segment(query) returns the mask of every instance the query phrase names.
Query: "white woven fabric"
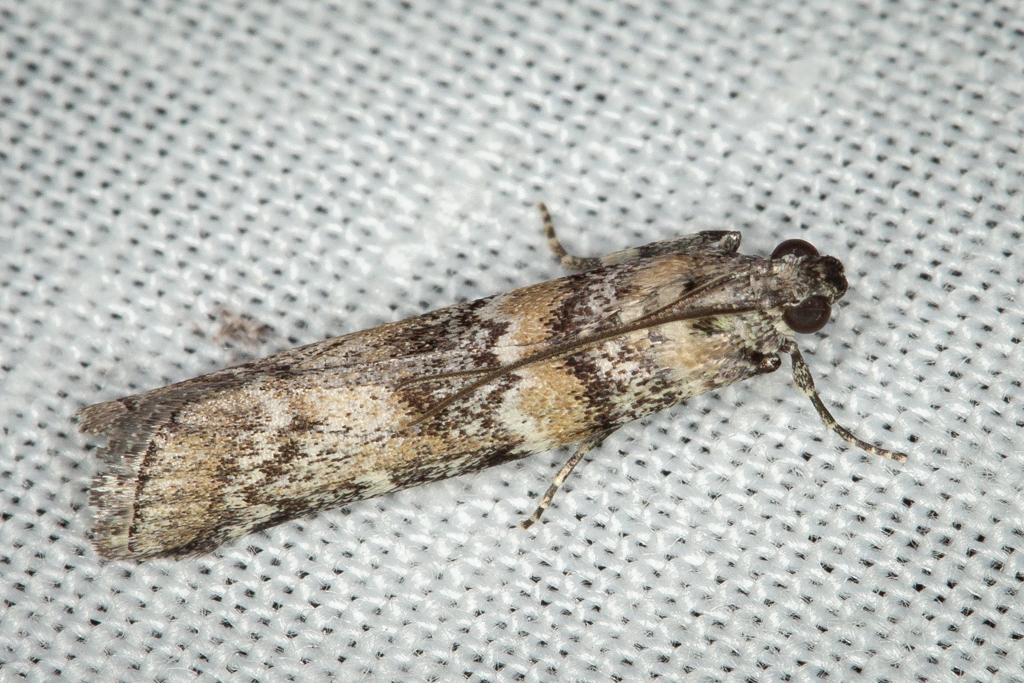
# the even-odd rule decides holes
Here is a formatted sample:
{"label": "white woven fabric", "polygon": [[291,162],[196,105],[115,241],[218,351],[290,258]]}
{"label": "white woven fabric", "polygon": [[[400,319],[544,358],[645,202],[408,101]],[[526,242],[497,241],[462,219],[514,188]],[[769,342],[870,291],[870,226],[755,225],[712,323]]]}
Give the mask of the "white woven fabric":
{"label": "white woven fabric", "polygon": [[[712,680],[1024,681],[1024,426],[1022,281],[1024,22],[1012,3],[838,3],[834,1],[559,3],[80,2],[18,0],[0,8],[0,520],[0,680],[588,681]],[[577,469],[538,528],[517,528],[568,454],[557,452],[285,525],[195,560],[102,564],[88,544],[87,488],[97,463],[70,420],[77,408],[213,371],[248,353],[264,354],[562,275],[541,235],[536,201],[548,201],[567,246],[589,256],[703,229],[742,229],[745,253],[768,253],[780,239],[799,236],[845,262],[852,288],[823,332],[802,341],[826,404],[863,438],[911,453],[904,467],[852,450],[824,429],[788,369],[696,400],[619,431]],[[267,342],[224,344],[222,310],[273,326]]]}

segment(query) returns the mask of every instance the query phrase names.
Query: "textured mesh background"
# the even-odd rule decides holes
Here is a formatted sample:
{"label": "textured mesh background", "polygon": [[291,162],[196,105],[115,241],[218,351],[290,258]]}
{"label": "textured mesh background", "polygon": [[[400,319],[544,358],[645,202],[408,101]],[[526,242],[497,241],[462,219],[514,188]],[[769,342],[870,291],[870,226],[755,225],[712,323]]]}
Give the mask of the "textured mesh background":
{"label": "textured mesh background", "polygon": [[[571,3],[62,2],[9,0],[0,6],[0,497],[0,679],[45,680],[673,680],[688,672],[698,680],[1024,681],[1024,482],[1021,338],[1024,24],[1013,2],[865,2]],[[537,200],[547,200],[570,249],[591,255],[704,229],[741,228],[747,253],[768,253],[783,237],[802,236],[845,262],[852,287],[828,328],[802,341],[827,403],[859,435],[912,453],[905,467],[872,458],[828,435],[784,371],[695,400],[618,432],[576,472],[535,534],[516,528],[567,454],[558,452],[289,524],[193,561],[101,564],[88,544],[87,487],[96,464],[69,419],[79,407],[209,372],[240,360],[562,275],[540,237]],[[225,343],[223,311],[273,326],[265,341]]]}

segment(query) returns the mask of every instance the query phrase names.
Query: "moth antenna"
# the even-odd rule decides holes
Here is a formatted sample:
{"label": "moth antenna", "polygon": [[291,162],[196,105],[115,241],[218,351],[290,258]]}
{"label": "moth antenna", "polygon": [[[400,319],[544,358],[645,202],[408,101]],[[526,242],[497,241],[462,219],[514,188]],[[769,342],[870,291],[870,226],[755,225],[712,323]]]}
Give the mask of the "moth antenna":
{"label": "moth antenna", "polygon": [[[663,315],[666,310],[697,292],[705,290],[703,286],[695,289],[656,311],[628,323],[617,325],[608,330],[600,331],[590,336],[555,345],[546,350],[502,366],[441,373],[437,375],[409,379],[397,384],[396,390],[413,384],[462,376],[483,375],[480,379],[459,390],[436,405],[402,428],[409,429],[432,418],[450,406],[472,394],[478,389],[518,369],[531,365],[570,356],[608,340],[637,330],[646,329],[681,320],[692,320],[725,315],[736,315],[758,310],[753,306],[733,309],[715,309],[684,314]],[[719,284],[726,276],[710,281],[707,285]]]}
{"label": "moth antenna", "polygon": [[701,311],[685,315],[670,315],[654,320],[648,315],[626,324],[620,324],[607,331],[600,331],[590,336],[556,345],[546,350],[502,366],[450,372],[424,377],[408,379],[398,384],[396,390],[413,384],[475,374],[485,374],[482,378],[459,390],[401,428],[409,429],[432,418],[450,406],[472,394],[478,389],[516,370],[531,365],[573,355],[610,339],[638,330],[656,327],[660,325],[682,320],[693,320],[724,315],[735,315],[758,310],[752,306],[733,309],[717,309],[709,311]]}

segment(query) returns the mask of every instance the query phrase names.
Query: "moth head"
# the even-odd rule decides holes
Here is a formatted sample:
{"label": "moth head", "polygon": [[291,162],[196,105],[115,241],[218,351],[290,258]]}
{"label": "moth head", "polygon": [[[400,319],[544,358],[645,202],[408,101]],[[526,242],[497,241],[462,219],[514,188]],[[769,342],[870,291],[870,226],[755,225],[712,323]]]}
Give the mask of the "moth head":
{"label": "moth head", "polygon": [[829,256],[820,256],[816,248],[808,242],[798,239],[791,239],[778,244],[771,256],[772,261],[784,259],[797,265],[800,273],[799,280],[807,285],[807,295],[797,303],[783,308],[783,319],[789,328],[797,333],[806,334],[815,332],[823,328],[830,319],[832,304],[844,295],[848,287],[842,263],[836,258]]}

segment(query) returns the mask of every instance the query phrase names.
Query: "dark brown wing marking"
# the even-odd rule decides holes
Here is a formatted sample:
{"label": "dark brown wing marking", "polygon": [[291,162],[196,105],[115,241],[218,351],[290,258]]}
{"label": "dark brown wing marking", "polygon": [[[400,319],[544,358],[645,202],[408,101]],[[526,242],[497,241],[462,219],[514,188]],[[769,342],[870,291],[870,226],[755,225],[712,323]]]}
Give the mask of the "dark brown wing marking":
{"label": "dark brown wing marking", "polygon": [[685,293],[674,301],[629,323],[620,324],[585,337],[555,345],[545,350],[505,365],[480,368],[409,379],[399,384],[396,390],[418,383],[445,380],[458,377],[468,377],[483,373],[483,377],[449,396],[401,429],[410,429],[431,419],[449,407],[470,396],[482,387],[525,367],[571,356],[609,340],[636,331],[657,327],[668,323],[727,315],[736,315],[761,310],[757,305],[675,313],[670,311],[686,300],[717,287],[726,286],[730,280],[746,275],[746,268],[740,273],[728,273]]}

